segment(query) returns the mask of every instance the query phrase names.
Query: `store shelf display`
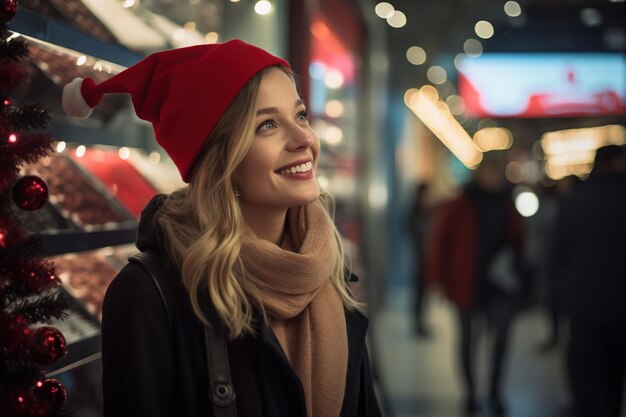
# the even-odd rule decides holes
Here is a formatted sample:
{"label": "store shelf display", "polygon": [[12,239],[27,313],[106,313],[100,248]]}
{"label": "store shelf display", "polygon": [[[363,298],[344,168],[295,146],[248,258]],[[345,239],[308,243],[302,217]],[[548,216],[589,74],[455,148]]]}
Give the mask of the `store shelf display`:
{"label": "store shelf display", "polygon": [[51,258],[57,268],[57,272],[66,290],[71,296],[79,301],[84,308],[91,316],[100,321],[102,314],[102,303],[108,286],[126,262],[126,259],[137,251],[133,244],[109,247],[93,251],[67,254]]}
{"label": "store shelf display", "polygon": [[130,149],[126,148],[116,149],[109,147],[94,147],[86,149],[79,157],[75,150],[69,152],[70,157],[74,162],[88,171],[102,183],[112,195],[116,197],[128,211],[138,218],[142,210],[154,195],[158,192],[151,183],[147,181],[129,161]]}
{"label": "store shelf display", "polygon": [[88,231],[108,229],[126,226],[134,221],[133,216],[123,208],[109,192],[90,178],[68,158],[60,154],[56,153],[41,160],[35,164],[29,165],[24,168],[24,173],[31,175],[37,175],[47,180],[50,196],[49,201],[65,218],[69,219],[83,230]]}
{"label": "store shelf display", "polygon": [[176,167],[171,159],[162,157],[159,153],[153,152],[148,155],[144,152],[137,149],[130,148],[130,154],[129,161],[159,192],[168,194],[176,190],[185,186]]}
{"label": "store shelf display", "polygon": [[81,229],[69,219],[64,217],[60,213],[52,204],[47,204],[38,210],[29,212],[13,208],[16,217],[19,218],[26,231],[33,233],[65,231],[77,231]]}

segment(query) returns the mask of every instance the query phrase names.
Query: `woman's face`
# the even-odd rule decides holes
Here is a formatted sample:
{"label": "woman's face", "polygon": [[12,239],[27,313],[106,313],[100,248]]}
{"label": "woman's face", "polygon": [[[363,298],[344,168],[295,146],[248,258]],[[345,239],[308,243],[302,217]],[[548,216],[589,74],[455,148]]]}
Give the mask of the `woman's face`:
{"label": "woman's face", "polygon": [[271,68],[262,77],[256,101],[256,126],[255,137],[250,149],[236,170],[235,175],[240,192],[240,201],[244,209],[284,209],[309,203],[317,199],[320,193],[315,176],[320,148],[319,138],[309,124],[308,117],[304,103],[300,98],[293,82],[281,69]]}

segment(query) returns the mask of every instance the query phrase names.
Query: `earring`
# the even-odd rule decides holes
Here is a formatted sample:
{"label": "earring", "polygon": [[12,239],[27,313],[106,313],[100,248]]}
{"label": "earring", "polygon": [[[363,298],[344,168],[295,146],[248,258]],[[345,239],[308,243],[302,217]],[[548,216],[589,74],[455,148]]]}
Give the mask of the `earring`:
{"label": "earring", "polygon": [[241,197],[241,193],[239,189],[240,188],[235,188],[235,196],[237,197]]}

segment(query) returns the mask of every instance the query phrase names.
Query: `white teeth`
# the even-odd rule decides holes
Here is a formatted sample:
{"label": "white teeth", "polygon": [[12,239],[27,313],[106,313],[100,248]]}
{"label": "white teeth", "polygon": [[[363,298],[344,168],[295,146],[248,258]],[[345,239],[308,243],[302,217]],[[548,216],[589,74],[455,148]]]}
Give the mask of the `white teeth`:
{"label": "white teeth", "polygon": [[299,173],[304,173],[310,171],[312,168],[312,162],[309,161],[309,162],[288,168],[279,170],[278,173],[282,175],[285,175]]}

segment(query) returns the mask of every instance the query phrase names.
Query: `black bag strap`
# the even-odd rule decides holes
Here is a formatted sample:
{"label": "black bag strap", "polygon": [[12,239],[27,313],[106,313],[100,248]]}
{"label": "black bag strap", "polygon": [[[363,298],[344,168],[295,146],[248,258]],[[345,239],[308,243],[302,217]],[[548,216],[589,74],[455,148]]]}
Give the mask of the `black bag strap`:
{"label": "black bag strap", "polygon": [[[235,392],[231,381],[227,350],[226,329],[212,309],[207,316],[210,324],[204,326],[205,344],[208,368],[209,396],[215,417],[236,417]],[[166,280],[165,269],[157,254],[150,251],[145,251],[130,257],[129,261],[138,263],[145,269],[157,288],[166,313],[170,334],[174,337],[173,319],[168,302],[160,282]]]}

